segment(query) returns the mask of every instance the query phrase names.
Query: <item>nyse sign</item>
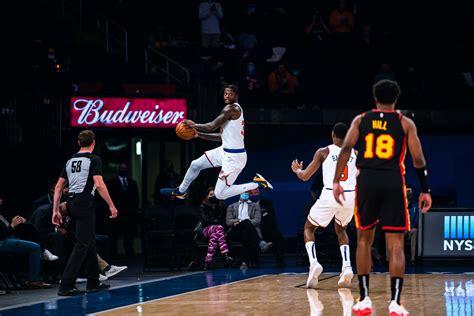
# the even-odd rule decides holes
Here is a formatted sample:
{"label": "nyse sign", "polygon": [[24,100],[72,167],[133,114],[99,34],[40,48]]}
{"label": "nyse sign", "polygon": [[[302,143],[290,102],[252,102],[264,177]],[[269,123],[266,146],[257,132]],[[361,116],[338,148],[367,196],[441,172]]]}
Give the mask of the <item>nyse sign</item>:
{"label": "nyse sign", "polygon": [[438,209],[423,215],[422,226],[422,252],[424,257],[474,257],[474,211],[466,210],[442,210]]}

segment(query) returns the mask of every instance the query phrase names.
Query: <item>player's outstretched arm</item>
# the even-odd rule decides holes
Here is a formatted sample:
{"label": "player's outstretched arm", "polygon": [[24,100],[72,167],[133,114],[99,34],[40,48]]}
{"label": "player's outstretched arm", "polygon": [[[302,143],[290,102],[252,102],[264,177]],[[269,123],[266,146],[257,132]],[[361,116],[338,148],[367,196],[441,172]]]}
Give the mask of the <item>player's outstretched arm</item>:
{"label": "player's outstretched arm", "polygon": [[240,108],[234,104],[227,104],[224,108],[220,114],[211,122],[203,124],[199,124],[194,122],[190,120],[184,120],[184,124],[188,125],[190,127],[194,128],[198,131],[206,133],[211,133],[222,126],[226,122],[229,120],[234,120],[240,117],[241,113]]}
{"label": "player's outstretched arm", "polygon": [[222,142],[221,133],[206,133],[200,132],[198,131],[196,135],[197,138],[200,138],[206,140],[218,142]]}
{"label": "player's outstretched arm", "polygon": [[419,199],[419,207],[424,214],[431,208],[432,202],[428,178],[428,172],[426,166],[426,162],[418,135],[416,126],[412,120],[404,116],[402,119],[402,125],[407,138],[407,142],[408,148],[412,157],[413,164],[421,185],[421,192]]}
{"label": "player's outstretched arm", "polygon": [[352,149],[356,144],[359,138],[359,127],[361,119],[361,115],[357,115],[352,122],[347,134],[345,138],[341,149],[336,167],[335,175],[333,181],[333,194],[335,199],[338,203],[342,205],[342,201],[345,201],[344,190],[341,186],[339,182],[344,169],[350,157]]}
{"label": "player's outstretched arm", "polygon": [[319,148],[315,153],[311,162],[306,169],[303,169],[303,161],[300,162],[296,159],[292,162],[291,167],[292,170],[300,180],[305,181],[309,180],[320,167],[322,163],[326,158],[329,152],[328,148]]}

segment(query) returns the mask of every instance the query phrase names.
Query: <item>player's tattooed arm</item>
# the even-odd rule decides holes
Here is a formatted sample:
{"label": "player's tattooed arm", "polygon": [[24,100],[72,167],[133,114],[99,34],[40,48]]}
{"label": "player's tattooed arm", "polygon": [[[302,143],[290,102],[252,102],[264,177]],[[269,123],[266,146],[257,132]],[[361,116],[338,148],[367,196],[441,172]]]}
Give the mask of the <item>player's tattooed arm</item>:
{"label": "player's tattooed arm", "polygon": [[296,158],[292,163],[291,168],[300,180],[305,181],[309,180],[319,168],[329,154],[329,150],[326,146],[325,148],[321,148],[317,150],[313,157],[313,159],[306,169],[303,169],[303,161],[299,162]]}
{"label": "player's tattooed arm", "polygon": [[206,140],[218,142],[222,142],[221,135],[221,133],[206,133],[200,132],[198,131],[196,135],[197,138],[200,138]]}
{"label": "player's tattooed arm", "polygon": [[241,114],[240,108],[234,104],[227,104],[224,108],[220,114],[211,122],[203,124],[199,124],[194,122],[190,120],[185,120],[184,123],[190,127],[194,128],[198,131],[206,133],[210,133],[216,130],[222,126],[226,122],[229,120],[234,120],[239,118]]}

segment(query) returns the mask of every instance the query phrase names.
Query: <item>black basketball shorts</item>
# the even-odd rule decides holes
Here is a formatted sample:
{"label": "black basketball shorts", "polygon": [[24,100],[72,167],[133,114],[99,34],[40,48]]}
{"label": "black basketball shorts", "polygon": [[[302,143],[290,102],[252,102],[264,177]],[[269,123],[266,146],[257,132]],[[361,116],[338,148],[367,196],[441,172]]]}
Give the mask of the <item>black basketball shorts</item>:
{"label": "black basketball shorts", "polygon": [[365,230],[372,229],[379,223],[384,231],[393,232],[402,232],[410,230],[410,223],[404,176],[398,170],[391,170],[361,169],[357,179],[356,196],[354,216],[357,229]]}

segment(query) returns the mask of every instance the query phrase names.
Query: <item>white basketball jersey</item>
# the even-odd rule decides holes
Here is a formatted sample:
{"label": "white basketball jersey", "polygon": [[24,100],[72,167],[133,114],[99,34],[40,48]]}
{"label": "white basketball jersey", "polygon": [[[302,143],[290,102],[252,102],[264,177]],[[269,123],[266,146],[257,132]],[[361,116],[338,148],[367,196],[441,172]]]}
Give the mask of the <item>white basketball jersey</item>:
{"label": "white basketball jersey", "polygon": [[[333,189],[333,181],[337,163],[341,149],[341,148],[333,144],[328,146],[329,152],[327,157],[324,161],[322,165],[323,173],[323,178],[324,188]],[[357,167],[356,166],[356,154],[354,148],[351,151],[350,157],[341,177],[340,183],[344,190],[355,190],[356,186]]]}
{"label": "white basketball jersey", "polygon": [[240,108],[241,114],[239,118],[235,120],[229,120],[222,126],[221,130],[221,134],[222,144],[224,149],[241,149],[245,148],[244,143],[244,118],[242,109],[238,103],[233,103]]}

